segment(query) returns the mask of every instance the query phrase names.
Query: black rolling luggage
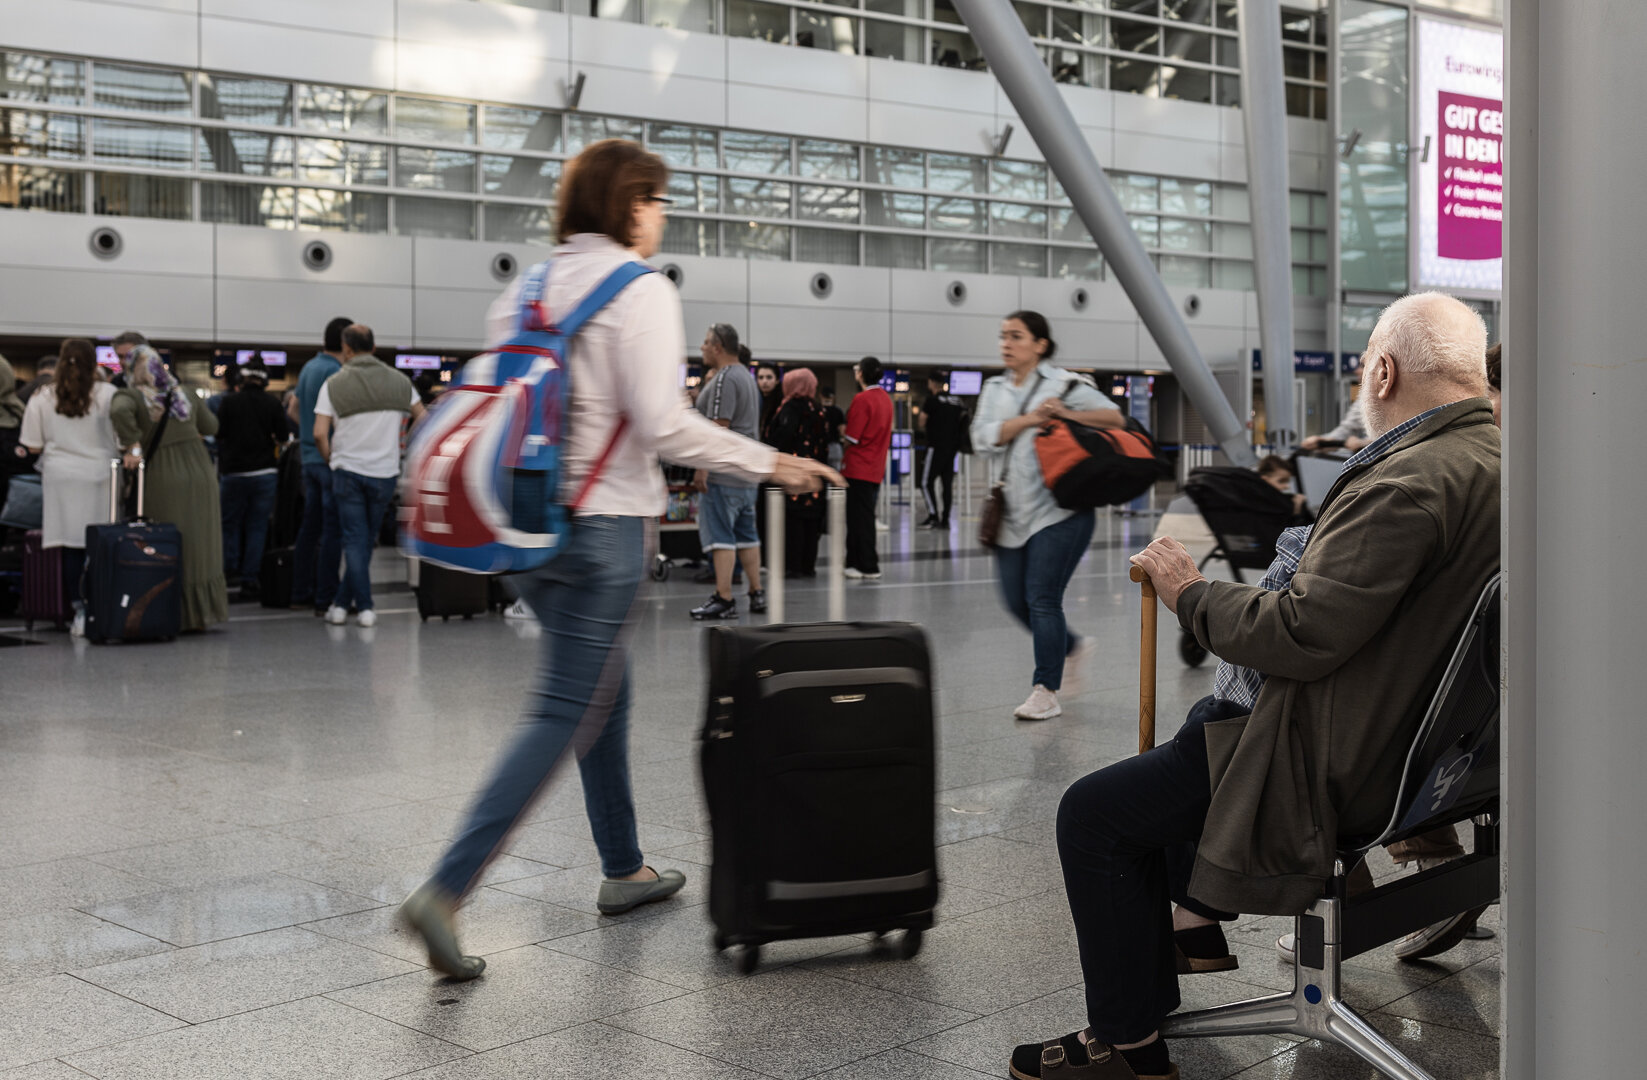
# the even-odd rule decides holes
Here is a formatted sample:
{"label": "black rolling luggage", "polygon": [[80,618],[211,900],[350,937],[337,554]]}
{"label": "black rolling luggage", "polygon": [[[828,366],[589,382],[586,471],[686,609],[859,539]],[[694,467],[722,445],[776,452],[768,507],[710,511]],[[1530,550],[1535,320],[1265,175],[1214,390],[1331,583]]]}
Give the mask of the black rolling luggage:
{"label": "black rolling luggage", "polygon": [[266,549],[260,566],[259,581],[261,607],[287,610],[291,607],[295,560],[295,550],[289,546]]}
{"label": "black rolling luggage", "polygon": [[453,617],[469,618],[487,613],[490,605],[490,576],[453,570],[428,562],[420,562],[416,592],[419,616],[424,622],[435,616],[446,620]]}
{"label": "black rolling luggage", "polygon": [[700,760],[713,833],[710,908],[718,947],[741,946],[740,971],[754,971],[762,944],[778,940],[901,930],[900,955],[913,957],[932,918],[938,894],[935,846],[935,749],[930,659],[925,634],[911,623],[839,622],[844,599],[844,491],[829,492],[831,623],[783,625],[783,495],[773,488],[777,505],[768,515],[770,625],[713,628],[708,634],[709,689]]}
{"label": "black rolling luggage", "polygon": [[143,517],[145,464],[139,463],[136,490],[136,517],[119,523],[120,461],[111,462],[111,515],[117,523],[87,526],[85,567],[82,590],[86,614],[86,637],[94,643],[170,640],[180,634],[182,621],[181,538],[176,525],[151,523]]}

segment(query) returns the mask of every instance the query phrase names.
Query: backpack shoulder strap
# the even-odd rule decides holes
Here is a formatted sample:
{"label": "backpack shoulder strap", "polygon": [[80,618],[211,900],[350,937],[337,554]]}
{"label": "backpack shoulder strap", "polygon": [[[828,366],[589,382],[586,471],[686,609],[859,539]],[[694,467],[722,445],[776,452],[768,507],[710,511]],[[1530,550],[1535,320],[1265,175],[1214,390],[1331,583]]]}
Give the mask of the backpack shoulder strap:
{"label": "backpack shoulder strap", "polygon": [[532,266],[522,281],[517,306],[516,330],[518,334],[544,330],[550,322],[544,302],[551,261],[545,260]]}
{"label": "backpack shoulder strap", "polygon": [[633,281],[647,274],[655,272],[654,268],[637,261],[627,261],[614,270],[583,298],[567,317],[555,324],[554,328],[563,338],[570,339],[580,330],[581,326],[613,300]]}

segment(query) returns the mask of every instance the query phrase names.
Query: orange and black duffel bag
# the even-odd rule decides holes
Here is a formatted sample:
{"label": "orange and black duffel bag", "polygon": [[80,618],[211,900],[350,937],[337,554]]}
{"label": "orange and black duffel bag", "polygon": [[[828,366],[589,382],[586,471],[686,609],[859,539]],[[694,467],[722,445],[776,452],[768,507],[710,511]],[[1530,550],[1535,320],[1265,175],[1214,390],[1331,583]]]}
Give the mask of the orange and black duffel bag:
{"label": "orange and black duffel bag", "polygon": [[1044,480],[1060,507],[1075,510],[1125,504],[1148,492],[1155,482],[1172,474],[1172,465],[1161,456],[1149,431],[1137,420],[1128,416],[1124,428],[1093,428],[1063,420],[1052,420],[1042,430],[1034,442]]}

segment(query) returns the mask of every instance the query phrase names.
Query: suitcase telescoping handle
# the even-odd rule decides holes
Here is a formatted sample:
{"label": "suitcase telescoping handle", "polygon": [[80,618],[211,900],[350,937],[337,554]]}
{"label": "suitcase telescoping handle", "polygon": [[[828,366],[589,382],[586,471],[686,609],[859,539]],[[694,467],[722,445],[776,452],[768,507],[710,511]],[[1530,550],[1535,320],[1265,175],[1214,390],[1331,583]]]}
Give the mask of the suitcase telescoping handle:
{"label": "suitcase telescoping handle", "polygon": [[[121,519],[122,469],[122,459],[116,458],[111,460],[110,510],[109,518],[112,523],[119,523]],[[143,520],[145,505],[145,492],[146,462],[140,459],[137,466],[136,491],[136,510],[134,520]]]}
{"label": "suitcase telescoping handle", "polygon": [[[772,623],[785,622],[785,556],[787,495],[779,485],[767,487],[767,574],[768,610]],[[844,567],[846,522],[845,513],[845,488],[830,486],[825,489],[829,544],[827,565],[828,583],[828,620],[835,622],[844,621],[845,585]]]}

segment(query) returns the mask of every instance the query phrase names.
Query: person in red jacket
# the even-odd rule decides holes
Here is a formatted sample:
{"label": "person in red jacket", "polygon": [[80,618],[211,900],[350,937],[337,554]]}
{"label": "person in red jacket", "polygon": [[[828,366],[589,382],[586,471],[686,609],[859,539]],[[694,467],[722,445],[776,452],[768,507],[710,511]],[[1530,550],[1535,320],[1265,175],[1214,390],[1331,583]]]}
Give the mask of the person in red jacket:
{"label": "person in red jacket", "polygon": [[879,360],[873,356],[864,358],[853,368],[860,390],[850,404],[843,438],[846,444],[841,471],[848,483],[845,576],[854,579],[879,579],[881,575],[877,551],[876,508],[880,485],[884,475],[894,416],[891,398],[880,385],[883,369]]}

